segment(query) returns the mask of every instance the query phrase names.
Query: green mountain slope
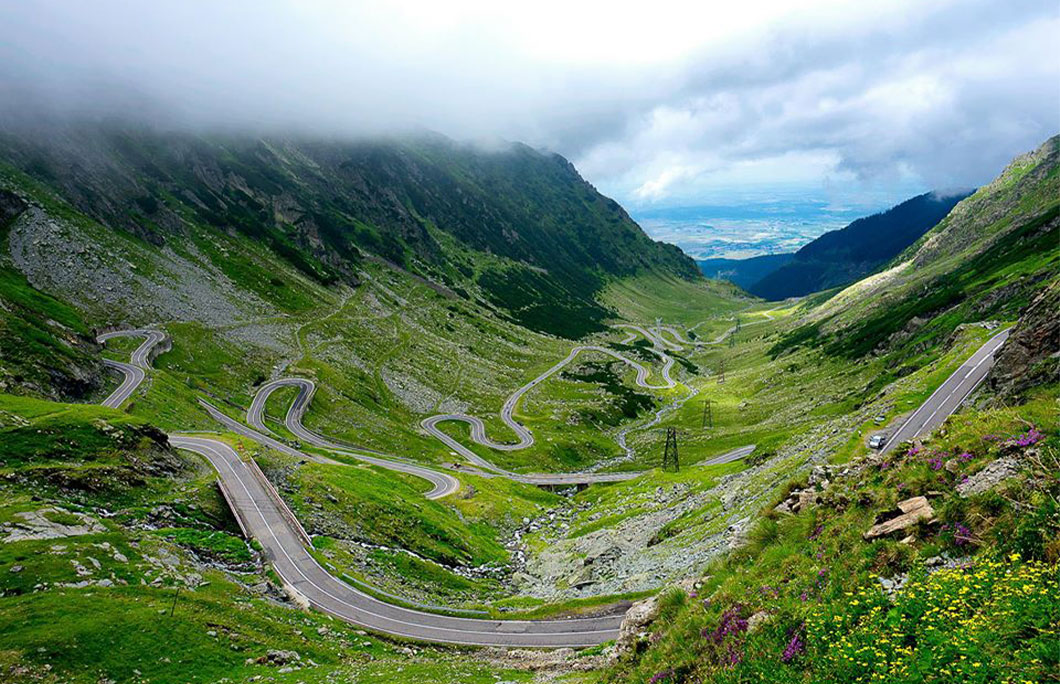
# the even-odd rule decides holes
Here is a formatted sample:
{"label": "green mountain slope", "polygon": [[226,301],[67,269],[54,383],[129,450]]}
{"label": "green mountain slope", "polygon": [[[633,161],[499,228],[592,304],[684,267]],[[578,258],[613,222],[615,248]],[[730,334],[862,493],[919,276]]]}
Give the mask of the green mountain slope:
{"label": "green mountain slope", "polygon": [[594,298],[610,279],[654,270],[690,280],[699,276],[694,264],[675,247],[651,241],[618,204],[596,192],[563,157],[508,143],[488,151],[431,134],[381,141],[344,143],[296,139],[205,136],[98,127],[81,127],[22,132],[0,136],[0,158],[57,193],[79,211],[101,223],[160,246],[190,232],[189,223],[224,232],[235,231],[270,247],[309,277],[321,283],[354,282],[362,259],[384,259],[465,296],[478,296],[513,319],[537,330],[575,337],[598,328],[608,313]]}
{"label": "green mountain slope", "polygon": [[842,229],[825,233],[797,251],[788,263],[784,263],[747,287],[749,292],[769,300],[780,300],[849,284],[871,273],[907,248],[945,217],[953,207],[970,193],[941,196],[934,193],[926,193],[906,201],[884,212],[856,220]]}
{"label": "green mountain slope", "polygon": [[714,258],[696,261],[705,276],[709,278],[715,278],[727,280],[747,290],[769,275],[790,262],[795,256],[791,253],[761,255],[745,259]]}
{"label": "green mountain slope", "polygon": [[[0,250],[0,392],[28,393],[39,396],[87,398],[102,387],[102,367],[98,355],[98,348],[89,334],[89,328],[76,309],[32,287],[6,256],[6,250]],[[9,227],[29,206],[17,195],[0,189],[0,241],[7,241]]]}
{"label": "green mountain slope", "polygon": [[874,350],[903,349],[914,354],[949,334],[963,321],[1015,317],[1049,278],[1055,277],[1060,263],[1060,232],[1060,137],[1053,137],[1036,150],[1014,160],[997,179],[958,204],[947,217],[895,260],[896,266],[845,289],[820,307],[809,303],[802,324],[774,347],[774,355],[803,343],[822,347],[831,354],[856,358]]}

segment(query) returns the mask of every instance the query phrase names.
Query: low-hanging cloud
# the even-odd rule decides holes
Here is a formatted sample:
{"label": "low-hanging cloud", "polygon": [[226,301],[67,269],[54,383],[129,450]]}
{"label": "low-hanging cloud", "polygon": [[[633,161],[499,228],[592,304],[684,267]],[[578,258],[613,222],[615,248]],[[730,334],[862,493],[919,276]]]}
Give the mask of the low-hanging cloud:
{"label": "low-hanging cloud", "polygon": [[630,204],[693,203],[709,188],[776,183],[823,183],[845,178],[864,183],[909,182],[939,188],[977,185],[991,178],[1010,157],[1041,142],[1060,127],[1060,66],[1055,47],[1060,18],[1055,2],[974,0],[798,3],[756,0],[734,3],[577,3],[549,1],[523,5],[465,0],[454,3],[249,2],[154,1],[149,3],[0,0],[0,116],[11,118],[44,108],[58,116],[120,117],[162,126],[352,136],[428,127],[465,140],[502,136],[553,149],[573,159],[589,179]]}

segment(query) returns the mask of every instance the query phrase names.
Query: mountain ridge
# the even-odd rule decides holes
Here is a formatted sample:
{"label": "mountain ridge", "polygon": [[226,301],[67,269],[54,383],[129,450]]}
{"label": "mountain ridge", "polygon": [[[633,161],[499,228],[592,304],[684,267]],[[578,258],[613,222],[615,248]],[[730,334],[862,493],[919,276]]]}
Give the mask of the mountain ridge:
{"label": "mountain ridge", "polygon": [[746,289],[753,294],[769,300],[778,300],[824,290],[851,283],[871,273],[895,257],[943,219],[958,202],[972,193],[941,195],[932,192],[919,195],[886,210],[854,221],[841,229],[825,233],[796,251],[790,261],[769,273]]}
{"label": "mountain ridge", "polygon": [[434,134],[384,140],[342,142],[306,139],[159,133],[144,129],[74,128],[31,135],[0,135],[0,154],[15,168],[54,190],[77,209],[105,225],[124,230],[158,246],[188,232],[189,222],[216,230],[240,232],[269,246],[308,276],[326,285],[342,280],[354,285],[359,261],[373,255],[471,298],[476,288],[480,298],[514,320],[537,330],[572,337],[599,328],[609,312],[594,299],[610,279],[653,270],[689,281],[700,276],[693,262],[676,247],[652,241],[616,202],[599,194],[565,158],[517,143],[487,151]]}

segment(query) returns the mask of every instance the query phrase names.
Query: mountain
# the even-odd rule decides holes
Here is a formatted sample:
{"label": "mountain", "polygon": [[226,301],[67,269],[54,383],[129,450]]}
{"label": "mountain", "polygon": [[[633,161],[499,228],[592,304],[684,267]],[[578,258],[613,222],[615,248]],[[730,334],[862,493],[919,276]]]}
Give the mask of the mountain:
{"label": "mountain", "polygon": [[851,283],[871,273],[897,255],[943,219],[956,204],[971,193],[941,195],[934,193],[925,193],[904,202],[884,212],[856,220],[844,228],[826,233],[798,250],[791,259],[746,288],[751,293],[769,300],[778,300],[807,294]]}
{"label": "mountain", "polygon": [[270,247],[312,279],[326,285],[340,280],[355,284],[360,261],[379,258],[467,298],[479,298],[517,322],[537,330],[574,337],[599,328],[610,312],[594,298],[611,279],[652,271],[687,280],[699,277],[695,264],[675,247],[652,241],[616,202],[599,194],[564,157],[513,143],[486,149],[459,143],[435,134],[357,142],[191,134],[102,126],[39,127],[0,135],[0,158],[14,171],[40,183],[90,218],[158,246],[178,244],[194,225],[225,232],[235,231]]}
{"label": "mountain", "polygon": [[996,179],[956,205],[944,219],[894,260],[894,266],[848,287],[822,305],[810,304],[801,324],[774,346],[774,355],[803,344],[822,346],[831,354],[857,358],[877,350],[904,348],[910,355],[925,350],[966,320],[1012,320],[1060,270],[1060,136],[1055,136],[1036,149],[1015,159]]}
{"label": "mountain", "polygon": [[718,258],[699,260],[697,264],[704,275],[709,278],[722,279],[733,283],[747,290],[767,276],[790,262],[795,256],[790,253],[764,255],[743,259],[734,259]]}

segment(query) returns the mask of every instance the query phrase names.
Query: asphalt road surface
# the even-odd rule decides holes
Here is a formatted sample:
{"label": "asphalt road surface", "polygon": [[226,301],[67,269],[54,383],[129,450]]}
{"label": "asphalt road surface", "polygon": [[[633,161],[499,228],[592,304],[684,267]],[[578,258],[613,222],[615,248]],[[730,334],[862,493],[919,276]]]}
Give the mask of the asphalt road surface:
{"label": "asphalt road surface", "polygon": [[587,352],[604,354],[628,365],[636,371],[635,384],[648,389],[671,389],[677,384],[670,374],[675,360],[664,352],[676,346],[638,326],[622,325],[634,331],[625,341],[633,339],[639,332],[653,343],[651,351],[663,360],[661,384],[649,384],[651,369],[611,349],[593,345],[575,346],[566,357],[512,393],[503,404],[500,414],[502,421],[516,434],[518,441],[511,443],[495,442],[487,436],[485,423],[476,416],[452,413],[432,416],[422,421],[421,425],[425,430],[463,458],[481,468],[521,482],[542,485],[570,485],[620,481],[634,478],[644,473],[637,472],[617,473],[549,473],[521,474],[502,469],[479,455],[440,429],[439,424],[448,421],[463,422],[469,426],[472,441],[489,448],[501,451],[513,451],[528,448],[535,443],[531,432],[512,417],[516,407],[525,394],[570,364],[581,354]]}
{"label": "asphalt road surface", "polygon": [[[430,499],[442,498],[459,490],[460,482],[452,475],[389,456],[381,457],[367,454],[358,449],[332,441],[306,428],[302,423],[302,419],[316,389],[314,381],[303,378],[285,378],[263,384],[255,395],[247,412],[247,422],[256,429],[250,430],[215,410],[210,414],[231,428],[254,440],[275,447],[279,443],[265,435],[268,430],[264,423],[264,411],[267,399],[276,390],[286,386],[298,387],[298,394],[287,411],[284,423],[288,430],[303,442],[346,455],[387,469],[420,477],[431,483],[434,488],[424,495]],[[290,451],[305,456],[302,452],[285,447]]]}
{"label": "asphalt road surface", "polygon": [[[169,436],[171,445],[203,455],[217,471],[223,493],[245,533],[260,542],[263,553],[295,599],[353,624],[384,633],[424,641],[471,645],[515,647],[580,647],[596,645],[616,638],[623,615],[619,614],[590,618],[539,620],[496,620],[452,617],[405,608],[384,602],[354,588],[328,573],[307,551],[308,536],[272,486],[252,461],[245,461],[228,445],[213,439],[175,434]],[[131,363],[114,365],[126,375],[121,387],[123,399],[128,397],[144,379],[144,369],[149,366],[150,350],[166,337],[158,331],[122,331],[101,336],[100,342],[118,336],[142,335],[148,339],[132,354]],[[225,424],[241,433],[254,432],[273,448],[304,458],[326,462],[339,463],[300,452],[240,424],[204,402],[212,415],[226,418]]]}
{"label": "asphalt road surface", "polygon": [[1009,329],[993,336],[982,346],[935,391],[903,424],[888,440],[881,453],[887,453],[903,442],[910,441],[935,429],[957,410],[964,401],[985,378],[994,363],[994,353],[1008,339]]}

